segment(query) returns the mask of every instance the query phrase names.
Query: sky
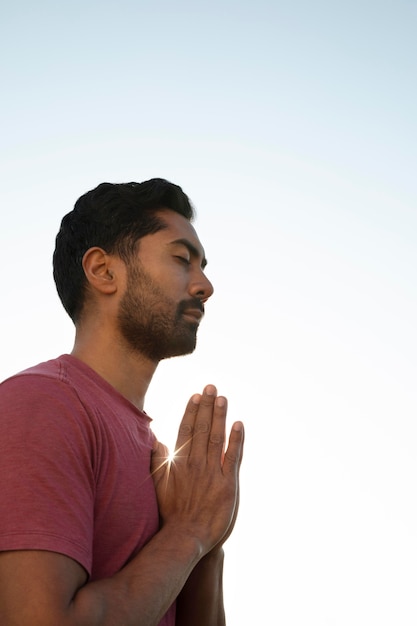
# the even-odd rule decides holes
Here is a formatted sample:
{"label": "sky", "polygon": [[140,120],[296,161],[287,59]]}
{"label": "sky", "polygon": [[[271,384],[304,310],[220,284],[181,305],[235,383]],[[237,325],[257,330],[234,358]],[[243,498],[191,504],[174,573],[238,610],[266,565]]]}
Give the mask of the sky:
{"label": "sky", "polygon": [[58,300],[51,274],[51,257],[60,220],[80,195],[104,181],[123,182],[163,177],[182,186],[197,208],[196,228],[208,256],[207,274],[216,288],[200,330],[195,354],[161,363],[145,401],[158,437],[172,447],[187,398],[211,382],[229,399],[229,424],[242,419],[246,429],[239,520],[226,546],[225,597],[228,625],[326,626],[415,625],[417,621],[417,425],[417,332],[416,53],[417,4],[416,0],[280,1],[149,2],[76,0],[68,3],[19,1],[4,3],[0,11],[1,111],[0,257],[2,268],[1,379],[38,362],[72,350],[73,328]]}

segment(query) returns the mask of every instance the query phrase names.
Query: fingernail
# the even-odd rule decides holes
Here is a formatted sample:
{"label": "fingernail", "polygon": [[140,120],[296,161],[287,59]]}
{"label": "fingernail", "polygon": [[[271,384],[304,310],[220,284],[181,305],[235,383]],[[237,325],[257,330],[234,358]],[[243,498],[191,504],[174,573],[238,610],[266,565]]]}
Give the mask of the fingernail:
{"label": "fingernail", "polygon": [[199,394],[194,394],[191,399],[192,402],[197,405],[200,404],[201,399],[201,395]]}
{"label": "fingernail", "polygon": [[207,385],[205,389],[205,393],[210,396],[211,396],[215,395],[217,390],[216,389],[213,385]]}
{"label": "fingernail", "polygon": [[223,408],[226,404],[226,398],[221,396],[216,399],[216,406]]}
{"label": "fingernail", "polygon": [[243,430],[243,423],[241,422],[235,422],[232,427],[233,429],[234,430],[239,432]]}

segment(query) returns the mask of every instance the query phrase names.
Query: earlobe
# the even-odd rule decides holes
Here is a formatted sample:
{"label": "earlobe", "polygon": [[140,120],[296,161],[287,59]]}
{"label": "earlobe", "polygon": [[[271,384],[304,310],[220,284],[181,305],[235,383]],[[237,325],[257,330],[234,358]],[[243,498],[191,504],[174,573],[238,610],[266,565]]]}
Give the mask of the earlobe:
{"label": "earlobe", "polygon": [[91,287],[103,294],[114,294],[117,290],[117,282],[115,278],[115,274],[112,267],[112,257],[101,248],[97,247],[94,247],[87,250],[83,257],[82,264],[86,278]]}

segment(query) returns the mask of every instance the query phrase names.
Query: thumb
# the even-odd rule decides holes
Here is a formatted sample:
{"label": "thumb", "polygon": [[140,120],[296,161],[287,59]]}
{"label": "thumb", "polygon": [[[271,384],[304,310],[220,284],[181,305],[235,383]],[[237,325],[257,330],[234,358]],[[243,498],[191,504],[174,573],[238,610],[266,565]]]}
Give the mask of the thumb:
{"label": "thumb", "polygon": [[169,451],[167,447],[159,441],[155,439],[152,449],[151,454],[151,473],[154,474],[160,471],[165,467],[167,460],[169,456]]}

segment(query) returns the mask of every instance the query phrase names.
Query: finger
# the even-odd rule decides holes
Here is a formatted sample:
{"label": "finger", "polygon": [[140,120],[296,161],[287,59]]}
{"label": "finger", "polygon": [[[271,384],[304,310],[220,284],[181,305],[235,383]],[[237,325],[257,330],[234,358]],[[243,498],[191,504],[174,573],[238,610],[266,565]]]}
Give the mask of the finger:
{"label": "finger", "polygon": [[195,423],[201,400],[200,394],[194,394],[188,402],[179,429],[175,449],[175,456],[180,458],[188,456],[194,431]]}
{"label": "finger", "polygon": [[202,394],[195,421],[192,443],[190,448],[189,457],[190,461],[194,463],[206,463],[208,445],[211,433],[214,411],[214,407],[217,394],[217,391],[214,385],[207,385]]}
{"label": "finger", "polygon": [[224,456],[223,467],[223,473],[231,473],[238,472],[243,457],[244,437],[244,427],[242,422],[235,422],[232,426],[227,449]]}
{"label": "finger", "polygon": [[227,410],[227,399],[222,396],[215,398],[212,422],[208,446],[208,454],[209,460],[213,460],[217,464],[222,461],[225,443],[225,429]]}

